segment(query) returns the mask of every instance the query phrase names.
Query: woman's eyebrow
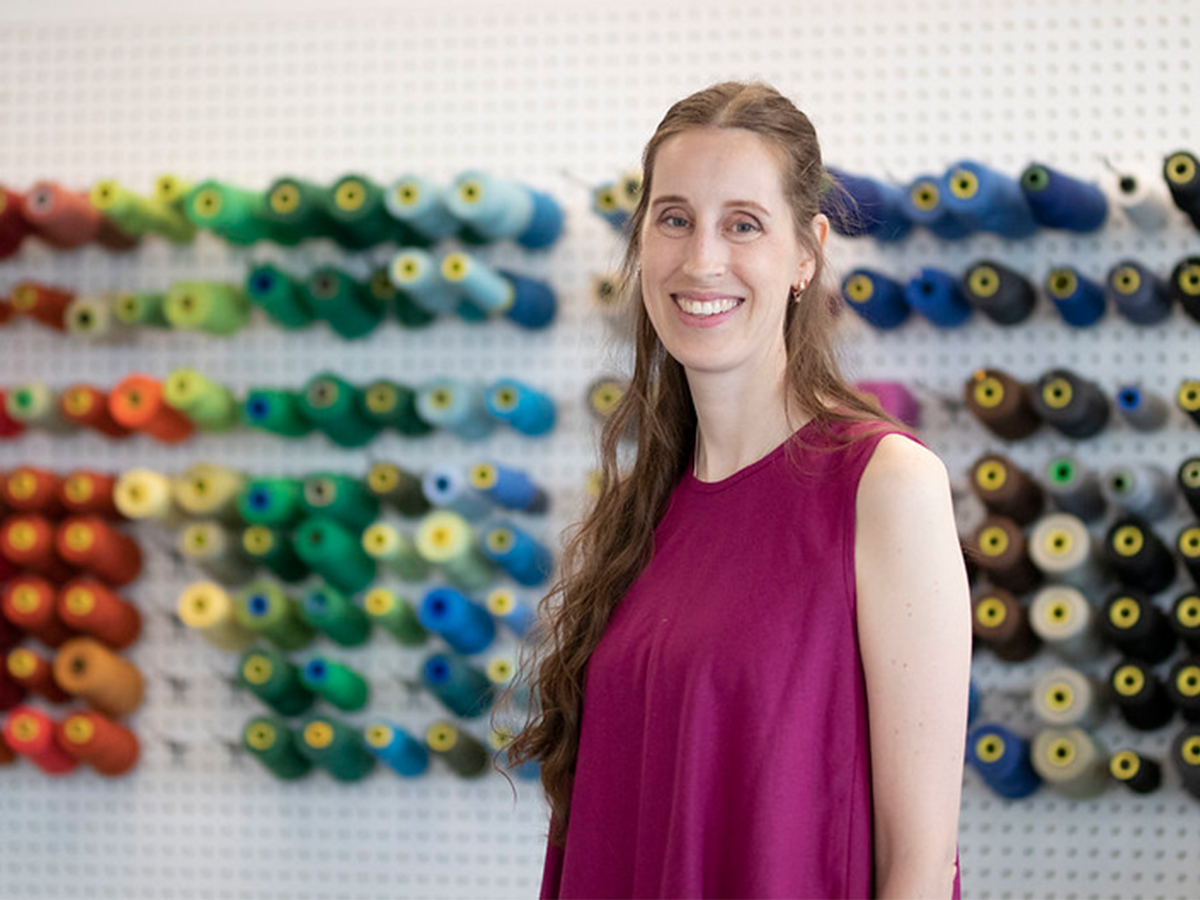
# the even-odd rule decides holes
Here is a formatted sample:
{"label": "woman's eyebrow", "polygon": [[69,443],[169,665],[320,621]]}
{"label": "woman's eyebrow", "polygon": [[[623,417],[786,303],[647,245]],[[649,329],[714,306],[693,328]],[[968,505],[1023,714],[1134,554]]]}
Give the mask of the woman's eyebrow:
{"label": "woman's eyebrow", "polygon": [[[742,199],[726,201],[722,206],[729,207],[745,207],[753,209],[765,217],[770,219],[770,214],[763,206],[756,202],[751,200]],[[677,195],[667,195],[656,198],[651,204],[651,208],[666,204],[675,203],[679,203],[686,204],[688,201],[684,197]]]}

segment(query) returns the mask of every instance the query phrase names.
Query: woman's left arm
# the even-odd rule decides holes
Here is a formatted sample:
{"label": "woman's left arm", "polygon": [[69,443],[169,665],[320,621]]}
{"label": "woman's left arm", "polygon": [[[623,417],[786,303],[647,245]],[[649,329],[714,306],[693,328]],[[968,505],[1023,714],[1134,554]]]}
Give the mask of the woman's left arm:
{"label": "woman's left arm", "polygon": [[969,588],[955,525],[946,468],[934,453],[900,434],[882,437],[863,474],[857,494],[855,547],[858,633],[867,689],[873,796],[875,884],[878,897],[951,897],[954,879],[970,673],[971,632]]}

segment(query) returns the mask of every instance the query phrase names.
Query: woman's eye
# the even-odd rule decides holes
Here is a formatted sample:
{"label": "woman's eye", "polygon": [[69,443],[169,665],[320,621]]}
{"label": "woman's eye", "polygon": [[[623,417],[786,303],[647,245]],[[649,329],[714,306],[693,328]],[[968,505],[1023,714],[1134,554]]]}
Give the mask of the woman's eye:
{"label": "woman's eye", "polygon": [[739,234],[752,234],[760,230],[759,226],[756,222],[749,220],[741,220],[733,223],[733,230]]}
{"label": "woman's eye", "polygon": [[677,215],[669,215],[663,217],[663,223],[670,227],[686,227],[687,221],[684,217]]}

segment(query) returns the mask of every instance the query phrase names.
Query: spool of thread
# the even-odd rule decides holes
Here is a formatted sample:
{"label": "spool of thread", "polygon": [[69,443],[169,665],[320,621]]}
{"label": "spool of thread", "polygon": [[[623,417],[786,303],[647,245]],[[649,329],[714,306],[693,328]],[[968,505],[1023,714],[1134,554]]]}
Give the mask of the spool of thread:
{"label": "spool of thread", "polygon": [[[1173,269],[1167,287],[1173,299],[1178,301],[1185,314],[1196,321],[1200,321],[1200,256],[1193,256],[1184,257]],[[16,300],[14,291],[14,305]]]}
{"label": "spool of thread", "polygon": [[56,591],[52,584],[43,578],[29,574],[22,574],[12,579],[4,586],[0,607],[5,620],[50,647],[59,647],[73,635],[73,631],[62,621],[57,612]]}
{"label": "spool of thread", "polygon": [[61,331],[66,331],[66,312],[74,298],[74,293],[39,282],[26,281],[17,284],[12,291],[11,300],[13,311],[17,314],[31,318],[46,326]]}
{"label": "spool of thread", "polygon": [[311,421],[331,440],[340,446],[350,448],[361,446],[375,437],[381,427],[367,414],[361,391],[333,373],[324,372],[310,379],[305,385],[301,395],[303,413]]}
{"label": "spool of thread", "polygon": [[439,758],[457,775],[464,778],[474,778],[484,775],[488,768],[490,756],[485,746],[475,738],[446,721],[439,721],[430,726],[425,732],[425,742],[429,749]]}
{"label": "spool of thread", "polygon": [[1044,673],[1036,680],[1032,693],[1034,711],[1042,721],[1052,726],[1067,727],[1093,728],[1102,723],[1108,711],[1106,698],[1100,686],[1092,678],[1073,668],[1059,666]]}
{"label": "spool of thread", "polygon": [[1031,212],[1039,224],[1046,227],[1063,229],[1079,233],[1089,233],[1097,230],[1103,225],[1108,213],[1108,203],[1105,193],[1098,185],[1081,181],[1040,163],[1033,163],[1026,168],[1021,176],[1020,185]]}
{"label": "spool of thread", "polygon": [[1036,290],[1031,282],[1018,272],[991,260],[984,260],[974,264],[965,272],[960,281],[960,289],[967,302],[997,324],[1007,326],[1021,323],[1030,317],[1036,305]]}
{"label": "spool of thread", "polygon": [[41,382],[23,382],[12,387],[6,396],[5,405],[8,417],[17,421],[24,427],[37,429],[54,434],[64,434],[73,430],[73,424],[64,420],[60,412],[61,402],[58,391]]}
{"label": "spool of thread", "polygon": [[1031,658],[1041,648],[1041,640],[1030,626],[1027,610],[1011,592],[997,588],[990,588],[980,593],[973,602],[973,635],[988,646],[999,659],[1009,662],[1019,662]]}
{"label": "spool of thread", "polygon": [[975,551],[972,558],[996,585],[1019,594],[1035,588],[1041,581],[1041,573],[1033,564],[1028,555],[1025,536],[1019,526],[1009,518],[994,515],[988,517],[973,534],[971,544]]}
{"label": "spool of thread", "polygon": [[870,236],[884,242],[899,241],[911,231],[912,222],[905,214],[904,191],[899,187],[869,178],[854,175],[832,167],[826,167],[826,173],[836,188],[822,192],[820,210],[829,217],[831,226],[837,233],[851,237]]}
{"label": "spool of thread", "polygon": [[139,757],[139,741],[132,730],[94,711],[82,711],[71,715],[62,723],[59,734],[59,743],[70,755],[90,765],[103,776],[116,777],[125,774],[135,766]]}
{"label": "spool of thread", "polygon": [[1020,799],[1034,793],[1041,784],[1041,779],[1032,766],[1030,742],[1003,726],[991,722],[974,727],[967,738],[967,760],[992,790],[1000,796],[1009,799]]}
{"label": "spool of thread", "polygon": [[256,575],[254,565],[242,552],[240,542],[236,536],[217,522],[207,521],[196,521],[185,526],[179,536],[179,549],[185,559],[213,579],[223,584],[234,585],[244,584]]}
{"label": "spool of thread", "polygon": [[904,290],[905,299],[909,306],[939,328],[952,328],[963,324],[969,319],[973,308],[959,289],[957,279],[948,272],[924,266],[919,275],[909,281]]}
{"label": "spool of thread", "polygon": [[362,537],[362,545],[365,552],[373,559],[386,566],[404,581],[413,582],[423,581],[429,574],[429,565],[417,550],[414,540],[387,522],[376,522],[365,530]]}
{"label": "spool of thread", "polygon": [[467,483],[494,504],[506,509],[530,513],[544,513],[548,506],[548,498],[544,490],[533,481],[526,472],[488,461],[475,464],[467,472]]}
{"label": "spool of thread", "polygon": [[241,473],[231,468],[207,463],[199,463],[191,466],[172,483],[174,502],[188,516],[215,520],[233,525],[242,522],[238,502],[244,489],[245,479]]}
{"label": "spool of thread", "polygon": [[1142,756],[1131,750],[1123,750],[1114,754],[1109,762],[1109,771],[1111,776],[1137,794],[1151,794],[1161,786],[1161,764],[1149,758]]}
{"label": "spool of thread", "polygon": [[491,561],[481,550],[469,524],[460,516],[450,511],[442,510],[429,513],[421,520],[416,538],[418,552],[429,562],[437,566],[446,577],[462,590],[476,590],[487,586],[494,578],[495,570]]}
{"label": "spool of thread", "polygon": [[1173,653],[1176,645],[1176,636],[1172,630],[1167,615],[1151,603],[1148,597],[1140,592],[1129,590],[1116,590],[1108,596],[1100,622],[1102,633],[1106,640],[1115,646],[1126,656],[1152,664],[1164,661]]}
{"label": "spool of thread", "polygon": [[1160,680],[1147,665],[1139,661],[1126,659],[1121,661],[1111,670],[1108,683],[1110,692],[1119,712],[1128,725],[1138,730],[1151,731],[1165,726],[1174,715],[1174,708],[1169,695]]}
{"label": "spool of thread", "polygon": [[1166,680],[1166,688],[1172,702],[1187,722],[1200,722],[1200,657],[1190,656],[1176,661],[1171,667]]}
{"label": "spool of thread", "polygon": [[193,369],[184,368],[173,371],[163,383],[164,400],[167,404],[181,413],[203,431],[219,433],[227,431],[239,424],[241,417],[241,407],[228,387],[212,381]]}
{"label": "spool of thread", "polygon": [[0,388],[0,439],[10,439],[20,435],[26,430],[23,422],[8,413],[7,393]]}
{"label": "spool of thread", "polygon": [[519,708],[528,709],[530,705],[531,693],[529,686],[526,682],[518,682],[516,660],[510,656],[503,655],[493,657],[489,660],[486,669],[486,674],[497,697],[497,704],[505,701],[503,693],[511,688],[512,692],[509,698]]}
{"label": "spool of thread", "polygon": [[263,309],[273,321],[286,328],[299,329],[308,326],[316,317],[304,293],[297,282],[287,273],[275,265],[264,263],[252,268],[247,276],[244,288],[247,297],[251,303]]}
{"label": "spool of thread", "polygon": [[299,715],[307,711],[316,700],[316,695],[302,683],[299,669],[280,651],[268,648],[254,648],[243,653],[238,662],[238,682],[280,715],[287,716]]}
{"label": "spool of thread", "polygon": [[430,509],[430,505],[423,491],[422,478],[392,463],[373,463],[367,474],[366,482],[368,490],[382,502],[387,503],[403,515],[413,517],[422,515]]}
{"label": "spool of thread", "polygon": [[130,714],[140,706],[144,695],[144,683],[141,673],[133,664],[117,655],[95,639],[78,636],[64,643],[57,653],[54,664],[54,678],[66,692],[82,699],[96,710],[114,718]]}
{"label": "spool of thread", "polygon": [[63,391],[59,399],[59,411],[63,419],[75,426],[89,428],[111,438],[124,438],[131,434],[131,430],[120,424],[114,419],[109,408],[109,397],[95,386],[84,384],[73,384]]}
{"label": "spool of thread", "polygon": [[362,482],[343,475],[325,472],[312,475],[305,479],[303,485],[303,499],[305,515],[326,515],[353,530],[362,531],[377,518],[379,513],[379,501]]}
{"label": "spool of thread", "polygon": [[299,747],[300,752],[314,764],[342,782],[351,782],[361,780],[374,768],[375,758],[366,748],[359,731],[326,716],[310,715],[301,723]]}
{"label": "spool of thread", "polygon": [[417,407],[417,392],[410,387],[385,379],[379,379],[370,383],[363,391],[364,410],[367,417],[380,427],[389,427],[408,437],[417,437],[430,433],[434,428],[421,417]]}
{"label": "spool of thread", "polygon": [[241,534],[241,543],[243,551],[250,560],[256,564],[265,567],[282,580],[288,582],[296,582],[308,577],[308,568],[296,554],[287,533],[279,529],[272,529],[266,526],[257,525],[245,528]]}
{"label": "spool of thread", "polygon": [[302,618],[297,602],[280,588],[270,582],[258,581],[251,585],[238,596],[234,608],[237,621],[242,628],[256,635],[264,636],[282,650],[302,649],[310,644],[314,636],[313,630]]}
{"label": "spool of thread", "polygon": [[551,195],[516,182],[502,180],[477,170],[462,172],[447,190],[444,199],[452,214],[478,234],[492,241],[510,239],[528,249],[536,250],[548,248],[560,237],[563,227],[563,211]]}
{"label": "spool of thread", "polygon": [[553,557],[549,549],[510,522],[499,521],[483,532],[481,544],[483,551],[490,559],[503,569],[518,583],[527,586],[538,586],[543,584],[553,570]]}
{"label": "spool of thread", "polygon": [[443,281],[457,294],[488,317],[493,317],[507,314],[513,307],[515,300],[515,286],[499,272],[487,266],[471,255],[464,252],[452,252],[443,257],[440,264],[440,274]]}
{"label": "spool of thread", "polygon": [[66,332],[73,337],[96,343],[109,342],[128,338],[130,330],[115,314],[115,297],[105,294],[78,295],[67,308],[64,319]]}
{"label": "spool of thread", "polygon": [[118,520],[123,518],[115,503],[114,496],[116,481],[115,476],[90,470],[76,469],[60,481],[58,497],[63,508],[71,515],[95,516],[112,520]]}
{"label": "spool of thread", "polygon": [[1076,517],[1066,513],[1053,513],[1038,520],[1030,535],[1028,543],[1031,561],[1051,580],[1072,585],[1089,595],[1102,589],[1106,582],[1101,554],[1094,544],[1084,522]]}
{"label": "spool of thread", "polygon": [[154,293],[122,293],[117,295],[114,301],[114,314],[118,320],[128,326],[139,328],[155,328],[159,329],[168,327],[164,309],[166,295]]}
{"label": "spool of thread", "polygon": [[486,610],[497,620],[502,621],[518,638],[524,638],[535,624],[536,614],[532,608],[518,599],[512,590],[505,588],[496,588],[489,592],[485,601]]}
{"label": "spool of thread", "polygon": [[1064,266],[1051,269],[1045,280],[1045,291],[1064,321],[1069,325],[1079,328],[1089,327],[1095,324],[1104,316],[1106,299],[1104,287],[1089,279],[1073,266]]}
{"label": "spool of thread", "polygon": [[384,195],[385,207],[389,215],[419,237],[421,245],[429,245],[456,234],[460,227],[460,222],[450,211],[445,201],[445,191],[428,179],[414,173],[406,173],[392,183]]}
{"label": "spool of thread", "polygon": [[408,229],[387,214],[382,189],[368,178],[357,174],[348,174],[337,180],[327,193],[326,210],[335,223],[334,237],[342,246],[351,249],[362,249],[389,240],[395,240],[402,244],[410,243]]}
{"label": "spool of thread", "polygon": [[926,227],[942,240],[958,240],[968,235],[972,231],[968,225],[948,210],[943,200],[941,179],[936,176],[923,174],[909,183],[902,196],[904,214],[915,224]]}
{"label": "spool of thread", "polygon": [[69,517],[61,523],[56,534],[56,549],[59,556],[70,565],[84,570],[112,587],[123,587],[137,578],[142,569],[142,555],[138,543],[101,518],[86,517]]}
{"label": "spool of thread", "polygon": [[24,464],[7,473],[0,482],[0,500],[13,512],[42,515],[51,518],[62,516],[64,510],[60,497],[62,479],[54,472]]}
{"label": "spool of thread", "polygon": [[1200,381],[1187,379],[1181,382],[1176,397],[1179,406],[1195,423],[1200,424]]}
{"label": "spool of thread", "polygon": [[554,401],[547,395],[513,379],[501,379],[489,385],[485,393],[485,402],[488,413],[495,418],[505,422],[519,432],[527,436],[538,436],[546,434],[553,429],[556,417]]}
{"label": "spool of thread", "polygon": [[439,465],[427,471],[422,481],[422,490],[430,505],[439,508],[450,510],[471,521],[476,521],[486,517],[492,511],[492,505],[486,496],[472,486],[469,480],[458,466],[450,465]]}
{"label": "spool of thread", "polygon": [[387,765],[403,777],[411,778],[420,776],[427,770],[429,765],[428,752],[422,743],[397,725],[389,721],[375,720],[368,723],[363,730],[363,737],[366,747],[382,762]]}
{"label": "spool of thread", "polygon": [[606,274],[593,275],[590,279],[588,295],[591,309],[600,316],[618,338],[628,341],[632,339],[632,320],[631,315],[632,305],[621,289],[621,278],[619,274]]}
{"label": "spool of thread", "polygon": [[964,397],[967,408],[986,428],[998,437],[1011,441],[1022,440],[1036,432],[1041,422],[1029,388],[1001,369],[978,369],[969,377],[964,386]]}
{"label": "spool of thread", "polygon": [[164,173],[155,179],[152,195],[155,199],[173,209],[182,212],[185,200],[194,185],[173,173]]}
{"label": "spool of thread", "polygon": [[890,330],[904,324],[912,311],[903,285],[874,270],[859,268],[851,271],[842,282],[841,292],[849,307],[872,326],[882,330]]}
{"label": "spool of thread", "polygon": [[1164,159],[1163,176],[1176,207],[1188,215],[1196,225],[1200,228],[1200,160],[1190,152],[1181,150],[1171,154]]}
{"label": "spool of thread", "polygon": [[[452,316],[457,314],[464,303],[457,291],[442,278],[440,265],[431,255],[423,250],[408,248],[397,254],[388,266],[388,273],[391,283],[417,306],[433,316]],[[483,316],[476,310],[476,318]]]}
{"label": "spool of thread", "polygon": [[462,718],[475,718],[491,707],[493,696],[492,685],[485,674],[461,659],[450,654],[435,654],[427,658],[422,668],[422,681],[426,688],[453,713]]}
{"label": "spool of thread", "polygon": [[379,325],[384,316],[385,308],[366,288],[347,273],[332,266],[324,266],[316,269],[302,285],[301,290],[306,303],[316,318],[326,322],[341,338],[354,339],[367,335]]}
{"label": "spool of thread", "polygon": [[1062,511],[1085,521],[1093,521],[1103,517],[1108,506],[1101,489],[1099,477],[1070,456],[1061,456],[1050,460],[1047,465],[1045,478],[1048,493],[1056,506]]}
{"label": "spool of thread", "polygon": [[247,394],[242,410],[242,420],[246,425],[286,437],[299,437],[309,434],[316,426],[308,416],[300,396],[295,392],[283,390],[251,389]]}
{"label": "spool of thread", "polygon": [[250,524],[286,528],[294,525],[304,517],[303,492],[303,483],[300,479],[284,478],[259,478],[246,481],[238,500],[238,510],[243,520]]}
{"label": "spool of thread", "polygon": [[1170,316],[1173,299],[1163,282],[1149,269],[1135,261],[1127,260],[1118,263],[1110,269],[1106,281],[1106,290],[1117,311],[1129,321],[1139,325],[1149,325],[1159,323]]}
{"label": "spool of thread", "polygon": [[149,469],[130,469],[118,477],[113,494],[114,503],[122,515],[130,520],[152,522],[163,527],[172,528],[179,526],[184,521],[181,511],[175,506],[171,482],[166,476]]}
{"label": "spool of thread", "polygon": [[945,175],[948,191],[945,197],[945,202],[950,211],[975,230],[992,232],[1011,239],[1025,238],[1034,234],[1038,226],[1018,182],[976,162],[964,160],[950,166]]}
{"label": "spool of thread", "polygon": [[354,594],[364,589],[374,580],[376,573],[376,562],[363,550],[358,532],[349,530],[334,520],[324,517],[311,517],[304,520],[292,534],[293,547],[304,563],[325,580],[343,592]]}
{"label": "spool of thread", "polygon": [[1200,516],[1200,456],[1187,458],[1180,466],[1177,473],[1177,483],[1189,507],[1195,515]]}
{"label": "spool of thread", "polygon": [[9,652],[6,659],[6,671],[13,681],[26,691],[34,694],[51,703],[58,704],[67,702],[72,698],[60,688],[54,680],[51,662],[37,654],[34,650],[26,647],[17,647]]}
{"label": "spool of thread", "polygon": [[87,193],[68,190],[55,182],[39,180],[25,196],[22,211],[25,219],[41,238],[57,249],[74,249],[93,241],[109,250],[126,250],[138,244],[136,238],[126,234],[99,212],[92,204]]}
{"label": "spool of thread", "polygon": [[307,774],[312,769],[312,763],[298,751],[298,740],[284,719],[273,716],[258,716],[248,721],[243,729],[242,746],[269,771],[276,777],[285,781],[297,780]]}
{"label": "spool of thread", "polygon": [[283,243],[295,243],[289,230],[269,220],[265,214],[265,199],[263,194],[213,180],[206,180],[189,189],[183,201],[183,210],[188,219],[197,226],[211,231],[231,243],[247,245],[259,240],[270,239]]}
{"label": "spool of thread", "polygon": [[181,621],[218,649],[240,652],[254,642],[257,633],[242,625],[237,615],[234,602],[222,587],[212,582],[197,582],[188,586],[181,594],[178,602],[177,613]]}
{"label": "spool of thread", "polygon": [[164,401],[162,384],[149,376],[142,374],[131,374],[121,381],[113,390],[109,397],[109,411],[120,426],[136,431],[144,432],[164,443],[178,443],[191,437],[195,429],[193,423],[184,415]]}
{"label": "spool of thread", "polygon": [[1040,589],[1034,597],[1030,607],[1030,625],[1048,648],[1069,661],[1088,662],[1098,656],[1102,650],[1098,636],[1094,612],[1084,595],[1075,588],[1062,585],[1051,585]]}
{"label": "spool of thread", "polygon": [[481,652],[491,645],[495,637],[495,623],[485,608],[469,600],[464,594],[448,586],[441,586],[430,589],[425,595],[418,611],[418,619],[423,627],[438,634],[458,653],[468,655]]}
{"label": "spool of thread", "polygon": [[419,386],[417,396],[417,409],[421,418],[433,426],[449,431],[464,440],[472,441],[484,439],[492,432],[495,422],[485,401],[483,393],[477,385],[446,378],[428,380]]}
{"label": "spool of thread", "polygon": [[1130,515],[1118,518],[1109,528],[1106,535],[1105,550],[1109,565],[1123,584],[1139,589],[1148,594],[1154,594],[1170,586],[1175,577],[1175,562],[1166,546],[1142,519]]}
{"label": "spool of thread", "polygon": [[1116,406],[1130,426],[1139,431],[1146,432],[1156,431],[1166,424],[1169,413],[1169,405],[1161,396],[1138,385],[1130,384],[1119,387],[1116,396]]}
{"label": "spool of thread", "polygon": [[302,616],[307,623],[339,645],[348,647],[357,646],[365,642],[369,636],[369,622],[364,611],[352,603],[350,599],[329,585],[322,585],[306,591],[300,606]]}
{"label": "spool of thread", "polygon": [[1039,378],[1032,393],[1032,401],[1041,419],[1067,437],[1081,439],[1093,436],[1103,429],[1109,419],[1109,405],[1106,396],[1096,384],[1069,370],[1060,368],[1048,371]]}
{"label": "spool of thread", "polygon": [[319,656],[312,659],[301,669],[300,676],[305,686],[339,709],[345,711],[355,711],[363,708],[368,703],[370,691],[367,681],[359,674],[348,667],[326,657]]}
{"label": "spool of thread", "polygon": [[1180,531],[1176,540],[1176,547],[1189,573],[1195,581],[1200,581],[1200,535],[1200,526],[1186,526]]}
{"label": "spool of thread", "polygon": [[62,583],[73,575],[73,569],[59,557],[55,543],[55,526],[43,516],[28,514],[10,516],[0,522],[0,554],[17,566],[38,574],[55,583]]}
{"label": "spool of thread", "polygon": [[164,314],[170,327],[179,330],[198,331],[217,336],[227,336],[242,330],[249,322],[251,305],[238,285],[209,282],[178,282],[171,285],[167,292],[164,304]]}
{"label": "spool of thread", "polygon": [[22,212],[24,197],[20,194],[0,185],[0,260],[7,259],[18,252],[25,237],[34,230],[26,220]]}
{"label": "spool of thread", "polygon": [[613,378],[601,378],[592,382],[587,389],[587,397],[589,409],[597,420],[603,422],[611,415],[619,403],[627,387],[626,382]]}
{"label": "spool of thread", "polygon": [[48,716],[37,710],[19,705],[11,711],[4,726],[4,737],[10,749],[27,758],[46,774],[53,775],[67,774],[77,766],[78,761],[61,746],[58,740],[56,723]]}
{"label": "spool of thread", "polygon": [[429,634],[421,624],[411,602],[397,595],[393,590],[385,588],[376,588],[368,592],[364,600],[364,608],[370,621],[387,631],[403,646],[418,647],[426,643]]}
{"label": "spool of thread", "polygon": [[1167,225],[1167,194],[1157,174],[1113,171],[1110,176],[1112,187],[1108,192],[1135,227],[1143,231],[1156,231]]}
{"label": "spool of thread", "polygon": [[326,190],[316,185],[296,178],[286,176],[273,181],[266,193],[266,200],[262,211],[265,218],[304,238],[334,237],[337,227],[328,215]]}
{"label": "spool of thread", "polygon": [[1077,728],[1047,728],[1037,733],[1033,739],[1032,756],[1033,766],[1046,784],[1071,799],[1082,800],[1097,796],[1108,786],[1108,754],[1100,744],[1084,730]]}
{"label": "spool of thread", "polygon": [[1194,797],[1200,798],[1200,726],[1191,726],[1181,731],[1172,742],[1171,755],[1172,761],[1181,777],[1184,788]]}
{"label": "spool of thread", "polygon": [[114,180],[103,180],[94,184],[88,196],[92,206],[121,231],[132,237],[141,237],[150,233],[158,234],[175,243],[187,243],[194,239],[196,229],[175,206],[164,203],[155,197],[141,197]]}
{"label": "spool of thread", "polygon": [[120,650],[132,644],[140,636],[142,624],[141,616],[137,608],[100,582],[84,578],[72,580],[58,592],[56,607],[59,617],[66,626],[76,632],[94,637],[113,650]]}
{"label": "spool of thread", "polygon": [[1200,595],[1190,591],[1179,596],[1173,605],[1170,621],[1173,631],[1182,639],[1193,654],[1200,655]]}
{"label": "spool of thread", "polygon": [[1010,518],[1021,525],[1028,525],[1040,515],[1044,506],[1044,494],[1036,481],[1009,459],[999,454],[987,454],[976,460],[972,467],[970,479],[970,488],[992,513]]}

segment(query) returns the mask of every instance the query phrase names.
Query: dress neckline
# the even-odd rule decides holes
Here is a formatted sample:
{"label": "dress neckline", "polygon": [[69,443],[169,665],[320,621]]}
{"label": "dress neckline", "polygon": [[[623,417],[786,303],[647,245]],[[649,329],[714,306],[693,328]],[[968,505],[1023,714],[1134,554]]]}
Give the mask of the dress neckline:
{"label": "dress neckline", "polygon": [[817,417],[813,417],[760,459],[750,463],[726,477],[717,481],[704,481],[695,476],[695,453],[693,452],[685,472],[683,481],[690,489],[703,493],[715,493],[730,487],[769,465],[784,453],[787,445],[813,426],[817,421]]}

